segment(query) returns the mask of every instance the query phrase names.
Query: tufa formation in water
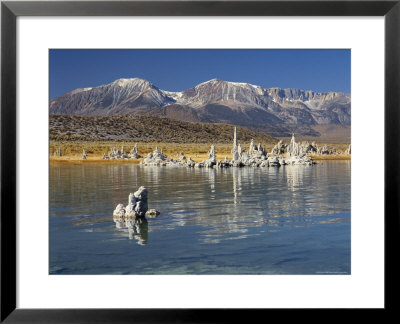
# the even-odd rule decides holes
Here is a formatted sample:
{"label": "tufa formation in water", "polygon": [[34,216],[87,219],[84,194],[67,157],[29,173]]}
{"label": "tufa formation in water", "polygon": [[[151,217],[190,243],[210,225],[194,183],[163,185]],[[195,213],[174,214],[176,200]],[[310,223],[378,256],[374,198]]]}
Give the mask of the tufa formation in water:
{"label": "tufa formation in water", "polygon": [[148,224],[145,216],[153,218],[158,216],[161,213],[155,209],[148,209],[148,190],[142,186],[134,193],[129,193],[128,204],[126,207],[122,204],[117,205],[113,213],[113,218],[117,229],[122,229],[125,227],[128,229],[129,239],[137,238],[138,244],[143,245],[147,243],[148,235]]}
{"label": "tufa formation in water", "polygon": [[118,204],[113,212],[113,216],[119,218],[142,218],[146,216],[154,217],[160,214],[157,210],[153,209],[148,210],[148,191],[143,185],[134,193],[129,193],[128,203],[126,207],[122,204]]}
{"label": "tufa formation in water", "polygon": [[[248,151],[245,151],[237,140],[237,131],[235,126],[234,131],[233,147],[231,151],[232,157],[231,162],[227,157],[222,161],[217,161],[216,157],[215,146],[211,145],[210,151],[208,153],[208,159],[200,162],[193,161],[190,157],[187,159],[184,153],[177,154],[177,159],[169,158],[161,151],[156,147],[154,151],[148,154],[139,164],[146,166],[177,166],[196,167],[200,168],[204,167],[208,168],[217,167],[241,167],[246,166],[263,167],[299,164],[304,165],[311,165],[315,163],[307,154],[324,155],[338,154],[335,149],[329,149],[327,145],[319,146],[314,142],[310,144],[309,142],[296,142],[294,133],[288,146],[280,140],[272,149],[270,153],[267,153],[260,143],[256,146],[252,138]],[[128,155],[126,154],[123,145],[120,150],[113,147],[108,154],[103,153],[103,159],[138,159],[143,157],[138,152],[137,142]],[[343,154],[351,155],[351,144]],[[87,158],[87,152],[84,148],[82,156],[84,160]],[[56,150],[53,155],[61,156],[61,150]],[[286,161],[284,155],[286,150]]]}
{"label": "tufa formation in water", "polygon": [[[153,152],[148,154],[140,163],[145,166],[180,166],[206,168],[218,167],[222,168],[227,167],[241,167],[245,166],[258,167],[277,167],[288,164],[296,164],[311,165],[315,163],[306,154],[317,150],[314,146],[307,143],[296,143],[294,134],[288,147],[280,141],[272,150],[269,155],[259,142],[257,146],[252,139],[248,151],[245,151],[237,140],[237,131],[235,126],[231,161],[227,157],[222,161],[216,161],[215,145],[211,145],[210,151],[208,153],[208,159],[201,162],[194,162],[191,158],[187,159],[182,151],[177,159],[169,158],[156,148]],[[286,161],[282,155],[287,147],[288,158]]]}
{"label": "tufa formation in water", "polygon": [[126,154],[124,150],[124,146],[121,147],[121,149],[116,149],[114,146],[108,154],[103,153],[103,159],[114,159],[112,160],[119,159],[138,159],[142,157],[138,154],[137,142],[134,147],[132,149],[129,154]]}

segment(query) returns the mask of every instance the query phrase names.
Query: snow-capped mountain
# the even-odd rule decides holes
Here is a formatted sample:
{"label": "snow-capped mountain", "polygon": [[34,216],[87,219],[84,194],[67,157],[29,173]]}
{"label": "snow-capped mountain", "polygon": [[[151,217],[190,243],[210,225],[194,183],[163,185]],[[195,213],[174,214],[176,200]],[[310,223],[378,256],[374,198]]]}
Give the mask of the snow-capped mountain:
{"label": "snow-capped mountain", "polygon": [[94,115],[107,115],[134,112],[142,107],[160,107],[176,102],[170,97],[151,83],[145,80],[137,78],[131,79],[119,79],[111,83],[92,88],[77,89],[67,93],[55,99],[50,102],[50,113],[57,114]]}
{"label": "snow-capped mountain", "polygon": [[308,125],[329,124],[350,125],[351,117],[351,99],[350,94],[334,92],[320,93],[295,89],[265,88],[247,83],[231,82],[215,79],[201,83],[190,89],[180,92],[173,92],[160,89],[148,81],[137,78],[130,79],[119,79],[109,84],[91,88],[76,89],[52,100],[50,104],[50,114],[103,115],[134,113],[143,113],[169,117],[188,121],[221,122],[247,126],[262,125]]}

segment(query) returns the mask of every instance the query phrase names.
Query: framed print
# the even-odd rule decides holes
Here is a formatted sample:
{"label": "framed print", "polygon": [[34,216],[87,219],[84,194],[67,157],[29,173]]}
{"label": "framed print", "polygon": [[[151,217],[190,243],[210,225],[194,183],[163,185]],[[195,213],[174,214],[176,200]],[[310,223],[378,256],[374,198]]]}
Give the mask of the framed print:
{"label": "framed print", "polygon": [[238,316],[264,315],[270,309],[366,309],[393,310],[395,301],[391,296],[397,286],[392,248],[398,244],[399,9],[399,1],[219,1],[35,2],[6,1],[2,3],[2,66],[1,137],[2,141],[1,284],[1,320],[7,322],[172,322],[232,322]]}

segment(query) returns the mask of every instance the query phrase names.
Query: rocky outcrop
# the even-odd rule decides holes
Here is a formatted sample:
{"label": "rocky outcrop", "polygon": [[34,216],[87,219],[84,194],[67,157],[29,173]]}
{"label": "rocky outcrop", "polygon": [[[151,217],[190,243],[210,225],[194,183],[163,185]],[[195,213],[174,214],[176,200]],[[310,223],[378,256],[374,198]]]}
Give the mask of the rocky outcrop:
{"label": "rocky outcrop", "polygon": [[213,145],[211,145],[211,148],[209,152],[208,153],[208,160],[210,163],[214,163],[215,165],[216,161],[215,146]]}
{"label": "rocky outcrop", "polygon": [[128,230],[129,239],[135,238],[138,244],[142,245],[147,243],[148,235],[148,223],[145,216],[152,217],[156,217],[161,213],[155,209],[148,209],[148,190],[142,186],[134,193],[129,193],[128,204],[125,208],[123,204],[117,205],[113,213],[113,219],[117,229],[124,229],[125,226]]}
{"label": "rocky outcrop", "polygon": [[118,204],[113,213],[113,216],[118,217],[124,217],[125,215],[125,208],[123,204]]}
{"label": "rocky outcrop", "polygon": [[[126,207],[122,204],[118,204],[113,212],[113,216],[117,218],[141,218],[145,217],[148,213],[149,209],[148,208],[148,191],[143,185],[135,192],[129,194],[128,203]],[[155,214],[159,215],[159,212],[152,208],[150,214]]]}
{"label": "rocky outcrop", "polygon": [[268,158],[268,166],[274,166],[279,167],[281,165],[279,161],[278,157],[274,156],[272,156]]}
{"label": "rocky outcrop", "polygon": [[142,186],[134,193],[130,193],[129,197],[128,204],[125,208],[125,216],[128,217],[144,217],[148,209],[147,196],[148,193],[146,188]]}
{"label": "rocky outcrop", "polygon": [[189,159],[187,161],[187,166],[190,167],[194,167],[196,163],[189,157]]}
{"label": "rocky outcrop", "polygon": [[261,143],[255,146],[253,139],[251,141],[249,146],[249,150],[247,152],[242,149],[241,144],[237,142],[237,132],[235,126],[234,133],[234,138],[232,152],[231,150],[232,155],[232,159],[231,166],[237,167],[248,166],[261,166],[262,161],[266,160],[267,156],[266,150],[262,147]]}
{"label": "rocky outcrop", "polygon": [[184,158],[184,156],[182,152],[178,161],[174,160],[171,160],[169,164],[166,165],[178,165],[190,167],[203,168],[211,168],[215,166],[219,161],[217,162],[216,158],[215,147],[214,145],[211,145],[210,151],[207,152],[208,159],[200,162],[197,162],[193,161],[190,157],[187,161],[185,156]]}
{"label": "rocky outcrop", "polygon": [[306,154],[302,154],[297,156],[292,156],[285,160],[285,164],[290,165],[311,165],[315,163],[316,162],[313,162],[312,158],[307,156]]}
{"label": "rocky outcrop", "polygon": [[287,148],[287,153],[289,157],[294,156],[298,156],[300,153],[300,146],[295,140],[294,134],[293,133],[290,143]]}
{"label": "rocky outcrop", "polygon": [[164,154],[156,147],[154,151],[148,154],[140,163],[141,165],[148,166],[187,166],[186,158],[183,154],[183,156],[179,156],[179,159],[175,159],[169,158]]}
{"label": "rocky outcrop", "polygon": [[138,154],[138,153],[137,142],[130,152],[129,157],[133,159],[138,159],[142,157],[142,156]]}
{"label": "rocky outcrop", "polygon": [[[248,151],[244,151],[241,145],[237,140],[237,132],[235,126],[233,145],[231,152],[232,158],[231,162],[227,157],[222,161],[217,161],[216,157],[215,146],[212,144],[210,150],[207,155],[209,159],[199,162],[194,162],[191,158],[187,159],[182,151],[178,156],[178,159],[171,159],[166,156],[156,148],[154,152],[149,154],[141,163],[143,165],[170,166],[181,166],[201,168],[209,168],[216,167],[220,168],[231,167],[242,167],[246,166],[255,167],[280,167],[281,165],[302,164],[306,165],[315,163],[306,154],[317,150],[314,145],[307,142],[297,143],[293,134],[290,144],[287,146],[288,150],[288,160],[282,156],[285,146],[280,140],[269,156],[261,144],[255,145],[253,140],[251,140]],[[275,152],[279,154],[271,154]]]}
{"label": "rocky outcrop", "polygon": [[285,145],[281,139],[272,149],[271,151],[271,155],[279,155],[284,154],[285,150],[287,146],[286,143]]}
{"label": "rocky outcrop", "polygon": [[146,212],[145,216],[153,218],[158,216],[161,213],[155,209],[150,209]]}
{"label": "rocky outcrop", "polygon": [[168,162],[167,156],[162,153],[162,152],[158,150],[158,147],[156,147],[154,151],[148,154],[141,162],[141,164],[146,165],[153,165],[157,166],[164,165]]}
{"label": "rocky outcrop", "polygon": [[295,140],[294,134],[293,133],[290,144],[287,147],[287,152],[289,157],[301,156],[305,154],[317,154],[319,149],[317,145],[314,141],[311,145],[309,142],[305,141],[306,142],[297,143]]}
{"label": "rocky outcrop", "polygon": [[283,162],[286,164],[291,165],[300,164],[307,165],[311,165],[315,163],[316,162],[313,162],[311,157],[307,156],[307,153],[309,153],[317,149],[312,145],[311,146],[308,142],[298,143],[296,142],[294,134],[293,133],[291,140],[291,141],[287,148],[287,152],[288,158]]}
{"label": "rocky outcrop", "polygon": [[262,146],[260,142],[257,147],[254,143],[253,139],[252,139],[250,144],[248,154],[249,158],[258,159],[262,159],[262,158],[267,156],[267,154],[265,150]]}
{"label": "rocky outcrop", "polygon": [[179,160],[183,162],[186,161],[186,157],[183,152],[180,152],[179,156],[178,157]]}
{"label": "rocky outcrop", "polygon": [[[289,145],[287,147],[287,155],[290,157],[296,157],[303,156],[307,154],[318,155],[333,155],[342,154],[351,155],[351,145],[342,153],[337,152],[336,148],[329,148],[327,144],[321,145],[323,146],[319,146],[314,142],[310,143],[306,141],[305,142],[297,143],[295,139],[294,135],[293,135]],[[276,155],[283,154],[284,150],[284,144],[280,142],[272,149],[271,154]]]}
{"label": "rocky outcrop", "polygon": [[123,146],[119,149],[112,147],[110,152],[108,152],[108,154],[103,153],[103,159],[114,159],[112,160],[119,159],[137,159],[142,157],[138,154],[138,150],[137,145],[136,143],[135,145],[132,149],[129,154],[126,154]]}

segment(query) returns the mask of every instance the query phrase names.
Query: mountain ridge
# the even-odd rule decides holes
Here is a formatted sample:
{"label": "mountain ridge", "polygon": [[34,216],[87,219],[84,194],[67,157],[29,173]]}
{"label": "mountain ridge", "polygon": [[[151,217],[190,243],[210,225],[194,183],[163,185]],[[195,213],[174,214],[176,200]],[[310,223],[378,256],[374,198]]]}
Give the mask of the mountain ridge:
{"label": "mountain ridge", "polygon": [[172,91],[162,90],[152,83],[146,80],[138,78],[125,78],[116,80],[111,83],[94,87],[75,89],[50,101],[49,114],[62,114],[96,116],[120,114],[131,114],[142,113],[150,115],[162,116],[187,121],[236,124],[250,128],[265,125],[267,129],[272,127],[278,131],[273,136],[282,136],[279,129],[289,125],[295,125],[305,129],[310,126],[331,124],[336,125],[351,125],[351,94],[331,91],[327,92],[317,92],[310,90],[274,88],[266,88],[248,83],[226,81],[218,79],[211,79],[183,91]]}

